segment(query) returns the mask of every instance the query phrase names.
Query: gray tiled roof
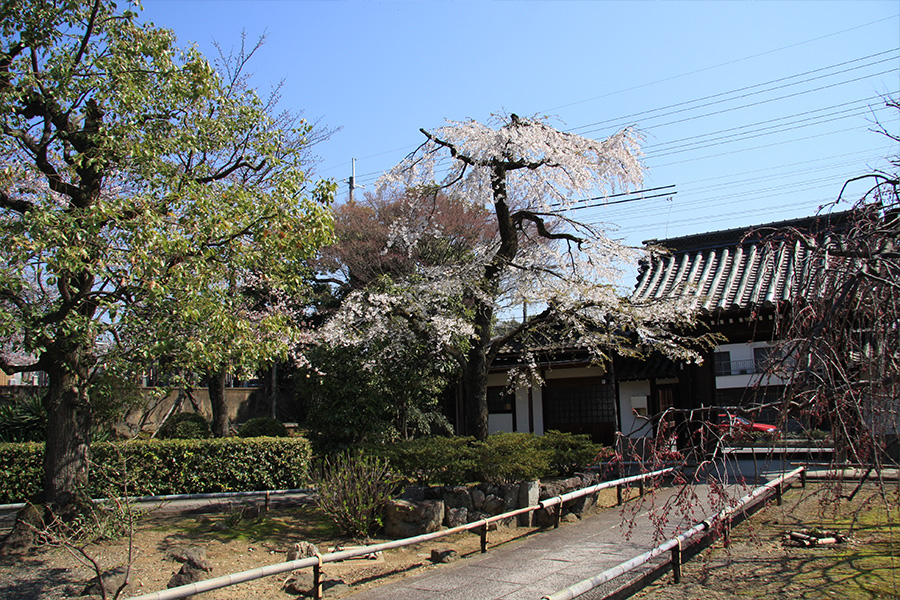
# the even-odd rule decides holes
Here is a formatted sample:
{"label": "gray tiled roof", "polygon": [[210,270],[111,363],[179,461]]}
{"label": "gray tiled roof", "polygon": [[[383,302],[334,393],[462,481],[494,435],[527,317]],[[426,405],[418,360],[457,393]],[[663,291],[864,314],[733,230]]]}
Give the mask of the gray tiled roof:
{"label": "gray tiled roof", "polygon": [[652,252],[650,260],[642,264],[633,298],[637,301],[679,297],[688,301],[695,310],[711,313],[772,306],[804,295],[815,265],[808,261],[808,250],[794,238],[776,233],[787,228],[824,235],[829,235],[839,230],[845,221],[845,213],[837,213],[826,217],[812,217],[757,226],[648,242],[651,246],[664,249]]}

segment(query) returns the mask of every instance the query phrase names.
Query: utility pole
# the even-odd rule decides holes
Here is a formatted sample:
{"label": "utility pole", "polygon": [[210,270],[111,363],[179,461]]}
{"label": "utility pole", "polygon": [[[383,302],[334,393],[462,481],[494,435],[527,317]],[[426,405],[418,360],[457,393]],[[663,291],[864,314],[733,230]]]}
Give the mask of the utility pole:
{"label": "utility pole", "polygon": [[[349,191],[349,201],[352,202],[354,201],[354,191],[357,186],[355,182],[356,160],[354,157],[352,160],[352,169],[350,178],[348,179]],[[366,186],[360,185],[359,188],[363,188]]]}

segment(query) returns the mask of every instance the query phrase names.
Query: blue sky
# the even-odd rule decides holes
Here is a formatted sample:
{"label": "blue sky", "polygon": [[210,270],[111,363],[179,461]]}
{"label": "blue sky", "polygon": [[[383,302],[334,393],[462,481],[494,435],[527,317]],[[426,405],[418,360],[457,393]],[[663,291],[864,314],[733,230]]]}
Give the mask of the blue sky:
{"label": "blue sky", "polygon": [[318,147],[317,175],[345,181],[356,157],[358,181],[370,189],[377,175],[403,158],[424,139],[418,130],[442,125],[445,119],[486,119],[495,112],[552,115],[558,128],[602,139],[623,125],[635,125],[646,135],[646,187],[671,186],[659,197],[579,211],[578,219],[615,225],[619,236],[630,243],[811,215],[837,195],[845,179],[886,164],[884,157],[900,150],[872,130],[875,118],[899,134],[898,115],[884,111],[879,97],[900,92],[900,3],[895,1],[705,2],[658,1],[618,2],[327,2],[280,0],[144,0],[144,18],[175,31],[180,43],[192,42],[212,58],[214,40],[227,49],[239,46],[242,30],[252,41],[266,33],[268,41],[252,64],[255,85],[263,91],[283,80],[283,106],[341,129]]}

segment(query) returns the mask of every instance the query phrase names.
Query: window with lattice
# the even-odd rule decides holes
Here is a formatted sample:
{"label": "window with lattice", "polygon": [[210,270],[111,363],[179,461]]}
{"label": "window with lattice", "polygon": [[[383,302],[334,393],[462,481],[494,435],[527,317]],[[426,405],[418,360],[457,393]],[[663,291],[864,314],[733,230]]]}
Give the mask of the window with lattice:
{"label": "window with lattice", "polygon": [[544,391],[545,418],[549,429],[556,423],[615,423],[616,419],[615,406],[615,394],[613,386],[605,383],[590,383],[591,384],[556,385],[547,387]]}

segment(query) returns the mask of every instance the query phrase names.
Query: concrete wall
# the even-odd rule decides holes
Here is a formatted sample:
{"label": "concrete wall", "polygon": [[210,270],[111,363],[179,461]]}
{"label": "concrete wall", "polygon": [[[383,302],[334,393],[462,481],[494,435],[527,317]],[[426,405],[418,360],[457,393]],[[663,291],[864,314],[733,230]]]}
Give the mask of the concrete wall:
{"label": "concrete wall", "polygon": [[[142,430],[153,433],[179,397],[179,389],[162,396],[160,388],[143,388],[142,393],[147,400],[144,408],[131,411],[126,415],[125,422],[132,430],[136,429],[145,413],[149,413]],[[263,388],[225,388],[226,409],[231,423],[243,422],[254,416],[267,416],[268,400],[262,397],[264,393]],[[208,420],[213,417],[207,388],[194,388],[192,394],[195,402],[199,408],[199,412]],[[183,398],[180,412],[197,412],[189,399]]]}

